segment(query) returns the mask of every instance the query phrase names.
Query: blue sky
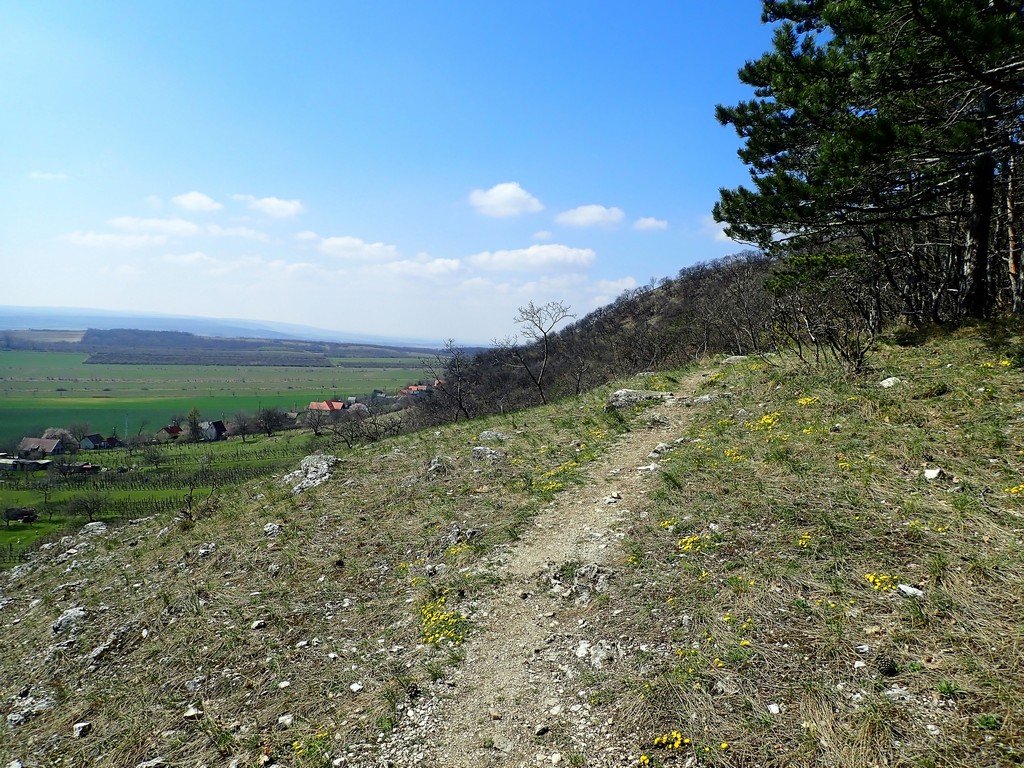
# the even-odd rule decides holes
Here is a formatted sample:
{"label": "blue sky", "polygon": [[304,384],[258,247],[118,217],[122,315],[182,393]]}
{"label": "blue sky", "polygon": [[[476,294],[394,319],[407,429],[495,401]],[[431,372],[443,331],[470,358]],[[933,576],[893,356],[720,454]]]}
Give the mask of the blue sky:
{"label": "blue sky", "polygon": [[714,106],[750,96],[736,80],[736,69],[768,47],[771,29],[760,25],[760,3],[749,0],[717,3],[673,2],[357,3],[87,3],[37,2],[0,5],[0,143],[0,260],[5,278],[0,303],[84,307],[285,321],[347,331],[481,342],[508,333],[517,305],[560,298],[581,315],[630,287],[738,249],[708,219],[719,187],[742,184],[747,174],[736,157],[737,138],[714,121]]}

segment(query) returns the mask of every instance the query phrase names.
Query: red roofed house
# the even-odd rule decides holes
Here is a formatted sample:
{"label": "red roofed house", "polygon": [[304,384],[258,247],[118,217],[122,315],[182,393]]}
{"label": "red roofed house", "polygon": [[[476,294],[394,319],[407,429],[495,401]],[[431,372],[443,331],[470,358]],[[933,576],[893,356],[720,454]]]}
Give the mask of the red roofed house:
{"label": "red roofed house", "polygon": [[345,410],[346,405],[343,401],[322,401],[320,402],[311,402],[306,410],[313,410],[333,412]]}
{"label": "red roofed house", "polygon": [[182,435],[182,427],[175,425],[169,425],[162,428],[155,433],[154,439],[160,442],[168,442],[176,440]]}

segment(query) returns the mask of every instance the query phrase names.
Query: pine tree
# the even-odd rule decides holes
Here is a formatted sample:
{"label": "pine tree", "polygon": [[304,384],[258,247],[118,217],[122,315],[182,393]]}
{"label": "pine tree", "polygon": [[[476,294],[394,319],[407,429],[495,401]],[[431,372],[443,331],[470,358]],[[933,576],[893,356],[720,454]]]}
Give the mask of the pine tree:
{"label": "pine tree", "polygon": [[[733,126],[745,143],[739,155],[750,166],[753,188],[723,189],[714,213],[730,235],[768,250],[787,252],[836,248],[862,254],[899,294],[906,312],[920,321],[963,312],[980,317],[992,312],[996,297],[991,276],[998,270],[1012,276],[1020,257],[1013,237],[1018,201],[1010,172],[1019,153],[1024,99],[1024,14],[1021,3],[973,0],[765,0],[763,19],[778,24],[771,51],[740,69],[740,80],[755,89],[755,98],[716,111],[720,122]],[[1006,220],[1002,243],[1008,270],[998,264],[993,234],[996,220]]]}

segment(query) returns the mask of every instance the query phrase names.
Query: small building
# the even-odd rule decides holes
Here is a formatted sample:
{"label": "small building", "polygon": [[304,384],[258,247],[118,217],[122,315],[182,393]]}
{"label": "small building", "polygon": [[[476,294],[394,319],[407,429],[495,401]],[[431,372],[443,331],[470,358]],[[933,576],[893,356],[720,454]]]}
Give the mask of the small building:
{"label": "small building", "polygon": [[84,450],[93,450],[107,447],[106,440],[100,434],[90,434],[82,438],[79,444],[80,448]]}
{"label": "small building", "polygon": [[69,475],[82,474],[98,474],[102,468],[98,465],[86,462],[76,462],[67,464],[60,468],[63,474]]}
{"label": "small building", "polygon": [[0,458],[0,471],[15,472],[28,472],[39,471],[47,469],[53,462],[47,459],[37,460],[14,458]]}
{"label": "small building", "polygon": [[62,455],[65,453],[65,447],[60,439],[51,439],[43,438],[25,437],[19,442],[18,447],[19,456],[30,459],[35,458],[42,458],[47,456]]}
{"label": "small building", "polygon": [[401,390],[401,395],[408,397],[419,397],[427,395],[432,389],[428,385],[412,384]]}
{"label": "small building", "polygon": [[203,439],[207,441],[216,441],[225,439],[227,429],[223,421],[219,420],[215,421],[205,421],[200,423],[200,429]]}
{"label": "small building", "polygon": [[155,433],[154,438],[157,442],[163,443],[176,441],[181,436],[183,431],[181,427],[176,425],[169,425],[162,428]]}
{"label": "small building", "polygon": [[124,444],[116,435],[112,435],[106,439],[105,443],[105,447],[109,449],[122,448]]}
{"label": "small building", "polygon": [[311,402],[306,410],[311,410],[332,412],[343,411],[346,407],[346,402],[335,400],[326,400],[328,401]]}

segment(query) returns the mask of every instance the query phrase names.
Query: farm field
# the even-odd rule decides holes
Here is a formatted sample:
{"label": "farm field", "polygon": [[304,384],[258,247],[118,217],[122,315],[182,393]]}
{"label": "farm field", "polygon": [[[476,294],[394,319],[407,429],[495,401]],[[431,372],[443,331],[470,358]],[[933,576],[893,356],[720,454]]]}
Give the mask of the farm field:
{"label": "farm field", "polygon": [[62,352],[2,351],[0,355],[0,449],[26,435],[38,434],[47,427],[87,421],[97,432],[109,433],[115,426],[120,434],[133,434],[140,430],[155,431],[176,414],[185,414],[194,406],[207,418],[229,418],[238,411],[255,412],[260,406],[276,406],[289,410],[299,410],[311,401],[333,396],[365,395],[375,388],[393,391],[424,375],[418,367],[409,367],[409,359],[379,358],[344,359],[345,367],[293,367],[157,365],[85,365],[86,353]]}

